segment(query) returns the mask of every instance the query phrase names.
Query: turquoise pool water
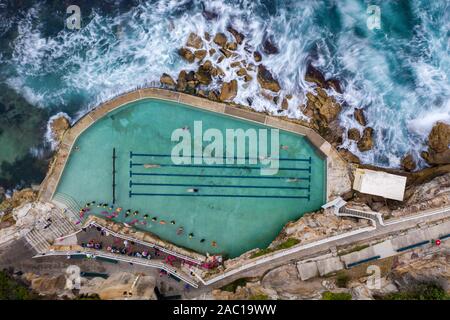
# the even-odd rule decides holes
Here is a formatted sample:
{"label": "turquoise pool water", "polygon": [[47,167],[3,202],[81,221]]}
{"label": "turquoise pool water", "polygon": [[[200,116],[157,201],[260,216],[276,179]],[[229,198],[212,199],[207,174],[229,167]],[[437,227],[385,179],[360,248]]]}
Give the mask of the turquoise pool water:
{"label": "turquoise pool water", "polygon": [[[75,143],[57,188],[56,194],[69,195],[82,205],[92,202],[113,204],[113,149],[115,149],[115,208],[122,207],[121,213],[114,220],[130,224],[135,221],[134,227],[150,232],[177,245],[204,253],[219,253],[234,257],[253,248],[264,248],[272,241],[288,221],[297,219],[307,212],[317,210],[325,201],[325,161],[305,137],[280,130],[280,169],[276,175],[264,176],[260,174],[260,164],[191,164],[175,165],[169,155],[177,142],[171,141],[172,131],[185,127],[188,132],[193,132],[194,121],[202,121],[203,132],[210,128],[214,128],[225,134],[226,129],[270,129],[261,125],[175,103],[152,99],[146,99],[126,105],[106,115],[81,134]],[[106,217],[109,211],[94,205],[89,213]],[[248,140],[245,157],[250,158]],[[191,188],[198,189],[197,193],[187,192]],[[129,216],[124,215],[128,209],[132,211]],[[203,148],[210,143],[200,143]]]}

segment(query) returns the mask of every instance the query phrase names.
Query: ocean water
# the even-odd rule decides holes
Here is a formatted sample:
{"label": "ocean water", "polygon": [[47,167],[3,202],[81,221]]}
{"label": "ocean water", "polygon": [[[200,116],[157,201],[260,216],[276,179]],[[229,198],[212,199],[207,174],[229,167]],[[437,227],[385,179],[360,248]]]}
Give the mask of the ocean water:
{"label": "ocean water", "polygon": [[[224,31],[229,23],[245,35],[245,46],[261,51],[262,43],[269,38],[279,50],[278,54],[263,54],[263,63],[278,79],[282,88],[281,95],[293,94],[288,110],[278,113],[280,107],[262,97],[256,79],[248,83],[240,82],[235,102],[248,105],[251,97],[251,107],[295,118],[304,118],[298,107],[304,102],[306,92],[312,90],[312,85],[304,81],[304,73],[309,62],[321,70],[327,78],[338,78],[343,89],[343,94],[332,93],[345,107],[340,119],[344,127],[360,127],[352,118],[353,108],[364,108],[369,126],[374,127],[376,143],[373,150],[361,154],[353,142],[345,141],[344,145],[360,157],[363,162],[388,167],[398,167],[402,156],[410,151],[419,162],[420,167],[426,166],[418,154],[425,149],[425,140],[434,122],[438,120],[450,122],[450,2],[443,0],[392,1],[334,0],[309,1],[293,0],[255,0],[247,1],[221,0],[87,1],[24,1],[0,0],[0,184],[9,188],[38,182],[43,176],[52,148],[45,129],[51,115],[64,111],[74,121],[100,102],[120,93],[158,80],[163,72],[176,76],[181,69],[193,70],[197,65],[184,63],[177,53],[191,31],[200,34]],[[65,25],[67,7],[74,4],[81,8],[82,30],[69,30]],[[381,12],[381,29],[369,30],[366,24],[368,5],[379,5]],[[226,58],[220,65],[225,72],[225,82],[235,77]],[[252,61],[252,56],[241,47],[238,51],[241,59]]]}

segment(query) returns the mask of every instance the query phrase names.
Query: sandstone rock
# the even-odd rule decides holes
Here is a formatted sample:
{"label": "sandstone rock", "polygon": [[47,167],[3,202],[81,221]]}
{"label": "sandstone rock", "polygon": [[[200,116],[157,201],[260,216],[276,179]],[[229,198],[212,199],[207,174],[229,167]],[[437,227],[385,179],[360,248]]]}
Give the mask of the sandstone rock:
{"label": "sandstone rock", "polygon": [[361,109],[355,108],[354,115],[355,120],[362,126],[366,126],[367,124],[367,122],[364,114],[363,109]]}
{"label": "sandstone rock", "polygon": [[176,84],[172,77],[169,75],[165,73],[163,73],[160,79],[160,82],[164,85],[165,85],[169,87],[175,87],[176,85]]}
{"label": "sandstone rock", "polygon": [[195,58],[195,57],[191,50],[190,50],[186,48],[182,48],[180,49],[179,49],[178,53],[182,58],[190,63],[194,62]]}
{"label": "sandstone rock", "polygon": [[450,142],[450,125],[442,122],[437,122],[433,127],[428,137],[428,144],[430,149],[435,152],[439,153],[448,150]]}
{"label": "sandstone rock", "polygon": [[203,42],[200,36],[196,35],[196,34],[191,32],[188,37],[186,44],[187,47],[191,47],[197,49],[199,49],[203,47]]}
{"label": "sandstone rock", "polygon": [[406,171],[413,171],[416,167],[416,163],[412,155],[411,154],[407,154],[402,158],[401,163],[402,168]]}
{"label": "sandstone rock", "polygon": [[261,54],[257,51],[256,50],[253,54],[255,61],[255,62],[259,62],[263,59],[262,58]]}
{"label": "sandstone rock", "polygon": [[211,39],[211,35],[207,32],[205,32],[204,35],[204,39],[209,42]]}
{"label": "sandstone rock", "polygon": [[227,31],[231,33],[234,37],[238,45],[242,44],[242,43],[245,38],[245,36],[241,33],[236,30],[230,25],[227,27]]}
{"label": "sandstone rock", "polygon": [[237,71],[237,75],[239,76],[243,76],[247,75],[247,70],[245,68],[241,68]]}
{"label": "sandstone rock", "polygon": [[328,88],[332,88],[337,92],[342,94],[343,92],[340,83],[337,79],[330,79],[326,81],[326,83]]}
{"label": "sandstone rock", "polygon": [[52,118],[50,125],[51,133],[54,140],[57,141],[57,144],[61,141],[64,134],[70,127],[70,122],[68,118],[63,114],[58,114],[57,118]]}
{"label": "sandstone rock", "polygon": [[216,53],[216,50],[213,48],[212,47],[209,51],[209,55],[212,56]]}
{"label": "sandstone rock", "polygon": [[196,58],[200,61],[201,61],[206,57],[207,51],[205,50],[198,50],[194,52],[194,54],[195,58]]}
{"label": "sandstone rock", "polygon": [[279,52],[279,50],[275,44],[272,37],[266,37],[262,45],[263,52],[268,55],[274,54],[278,54]]}
{"label": "sandstone rock", "polygon": [[437,122],[433,127],[428,137],[428,151],[420,153],[423,158],[431,165],[442,164],[450,164],[450,151],[449,147],[450,141],[450,125],[442,122]]}
{"label": "sandstone rock", "polygon": [[362,152],[370,150],[373,148],[373,129],[370,127],[368,127],[364,129],[363,134],[361,138],[358,142],[357,145],[359,150]]}
{"label": "sandstone rock", "polygon": [[348,139],[358,141],[361,137],[361,135],[359,130],[355,128],[350,128],[348,131]]}
{"label": "sandstone rock", "polygon": [[259,65],[258,68],[257,78],[259,83],[262,88],[269,90],[273,92],[279,92],[281,88],[277,80],[273,78],[273,77],[270,71],[263,65]]}
{"label": "sandstone rock", "polygon": [[225,34],[221,33],[217,33],[214,38],[213,41],[213,42],[217,44],[218,46],[223,47],[225,46],[227,42],[227,38]]}
{"label": "sandstone rock", "polygon": [[336,119],[341,110],[341,107],[333,98],[329,97],[325,98],[327,99],[319,97],[318,95],[319,101],[314,102],[314,104],[320,115],[321,116],[321,120],[326,121],[324,122],[329,123]]}
{"label": "sandstone rock", "polygon": [[208,61],[206,62],[209,62],[204,64],[199,67],[197,72],[196,73],[196,79],[201,83],[199,84],[208,85],[212,82],[211,71],[212,67],[211,63]]}
{"label": "sandstone rock", "polygon": [[225,49],[233,51],[237,50],[237,43],[235,42],[229,42],[225,45]]}
{"label": "sandstone rock", "polygon": [[220,94],[219,99],[219,100],[224,101],[228,101],[232,100],[236,97],[238,89],[238,85],[237,80],[231,80],[233,81],[223,83]]}
{"label": "sandstone rock", "polygon": [[310,63],[309,62],[305,75],[305,79],[306,81],[315,83],[321,87],[322,87],[326,88],[327,86],[326,81],[322,73]]}
{"label": "sandstone rock", "polygon": [[229,58],[234,54],[230,51],[226,49],[222,48],[218,50],[223,54],[224,57]]}
{"label": "sandstone rock", "polygon": [[281,106],[282,110],[286,110],[288,109],[289,105],[287,98],[284,98],[282,101]]}
{"label": "sandstone rock", "polygon": [[185,70],[181,70],[178,76],[176,88],[179,91],[185,91],[186,89],[187,83],[187,79],[186,81],[187,74]]}
{"label": "sandstone rock", "polygon": [[348,150],[344,148],[340,148],[339,147],[338,152],[343,159],[351,163],[355,163],[358,164],[360,163],[360,159],[358,157]]}

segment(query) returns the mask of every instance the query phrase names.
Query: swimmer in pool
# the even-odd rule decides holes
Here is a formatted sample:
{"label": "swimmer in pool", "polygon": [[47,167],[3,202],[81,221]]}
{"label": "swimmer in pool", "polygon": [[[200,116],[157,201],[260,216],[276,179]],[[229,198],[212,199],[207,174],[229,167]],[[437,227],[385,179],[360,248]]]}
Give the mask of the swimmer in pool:
{"label": "swimmer in pool", "polygon": [[173,220],[170,222],[173,226],[175,224],[175,220]]}
{"label": "swimmer in pool", "polygon": [[280,148],[284,150],[288,150],[289,148],[289,146],[285,145],[281,145]]}
{"label": "swimmer in pool", "polygon": [[198,191],[198,189],[194,188],[191,188],[187,189],[187,192],[193,193],[197,193]]}
{"label": "swimmer in pool", "polygon": [[153,217],[152,220],[154,222],[158,221],[157,220],[157,217]]}
{"label": "swimmer in pool", "polygon": [[289,178],[285,181],[290,182],[297,182],[300,180],[297,178]]}
{"label": "swimmer in pool", "polygon": [[194,236],[194,234],[192,233],[191,234],[190,232],[189,237],[191,240]]}

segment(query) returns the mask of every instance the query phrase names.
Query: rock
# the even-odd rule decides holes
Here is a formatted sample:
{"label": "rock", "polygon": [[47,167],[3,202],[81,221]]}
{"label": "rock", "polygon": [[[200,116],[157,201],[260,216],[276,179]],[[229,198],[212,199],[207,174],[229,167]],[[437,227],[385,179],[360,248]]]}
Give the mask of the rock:
{"label": "rock", "polygon": [[169,75],[165,73],[163,73],[160,79],[161,84],[165,85],[169,87],[175,87],[176,85],[176,84],[172,77]]}
{"label": "rock", "polygon": [[191,32],[188,37],[186,44],[187,47],[191,47],[197,49],[199,49],[203,47],[203,42],[200,36],[196,35],[196,34]]}
{"label": "rock", "polygon": [[360,131],[356,128],[350,128],[347,133],[348,139],[358,141],[361,137]]}
{"label": "rock", "polygon": [[202,13],[203,17],[207,20],[213,20],[217,19],[218,15],[218,14],[212,11],[206,10],[206,9],[203,2],[201,2],[202,9]]}
{"label": "rock", "polygon": [[284,98],[282,101],[281,106],[282,110],[286,110],[288,109],[289,105],[287,98]]}
{"label": "rock", "polygon": [[337,92],[341,94],[343,93],[340,83],[337,79],[330,79],[326,81],[327,87],[332,88]]}
{"label": "rock", "polygon": [[262,58],[261,54],[257,51],[253,52],[253,57],[254,55],[255,62],[259,62],[263,59]]}
{"label": "rock", "polygon": [[305,75],[305,79],[306,81],[315,83],[321,87],[327,88],[327,84],[325,79],[322,73],[310,63],[309,63],[307,67]]}
{"label": "rock", "polygon": [[201,61],[206,57],[207,51],[205,50],[196,50],[194,53],[195,58],[196,58],[200,61]]}
{"label": "rock", "polygon": [[229,42],[225,45],[225,49],[233,51],[237,50],[237,43],[235,42]]}
{"label": "rock", "polygon": [[222,48],[219,50],[226,58],[230,58],[232,56],[232,52],[226,49]]}
{"label": "rock", "polygon": [[357,145],[359,150],[362,152],[370,150],[373,148],[373,128],[369,127],[368,127],[364,129],[363,134],[361,138],[358,142]]}
{"label": "rock", "polygon": [[57,141],[57,145],[62,139],[64,134],[70,127],[70,122],[68,118],[67,118],[65,114],[60,113],[58,115],[51,119],[50,124],[50,128],[52,136],[55,141]]}
{"label": "rock", "polygon": [[214,38],[213,41],[213,42],[217,44],[218,46],[223,47],[225,46],[227,42],[227,38],[225,34],[223,33],[217,33]]}
{"label": "rock", "polygon": [[406,171],[413,171],[416,167],[416,163],[412,155],[410,153],[402,158],[401,163],[402,168]]}
{"label": "rock", "polygon": [[268,55],[274,54],[278,54],[279,52],[279,50],[275,44],[272,37],[268,36],[270,37],[266,37],[262,45],[263,52]]}
{"label": "rock", "polygon": [[322,98],[319,95],[319,101],[316,101],[314,104],[319,113],[321,120],[327,122],[325,123],[329,123],[336,119],[341,110],[341,107],[332,97]]}
{"label": "rock", "polygon": [[273,92],[279,92],[281,88],[277,80],[273,78],[273,77],[270,71],[266,69],[267,68],[263,65],[259,65],[258,68],[257,78],[259,83],[262,88],[269,90]]}
{"label": "rock", "polygon": [[187,74],[185,70],[181,70],[178,76],[177,82],[176,89],[177,90],[182,92],[186,90],[187,83],[186,76],[187,78]]}
{"label": "rock", "polygon": [[437,122],[433,127],[428,137],[428,152],[422,152],[421,156],[431,165],[440,164],[446,164],[450,163],[450,151],[449,147],[450,141],[450,125],[442,122]]}
{"label": "rock", "polygon": [[355,108],[354,115],[355,120],[362,126],[366,126],[367,124],[366,119],[364,114],[363,109],[361,109]]}
{"label": "rock", "polygon": [[450,163],[450,152],[449,148],[450,140],[450,125],[442,122],[437,122],[433,127],[428,137],[428,152],[423,156],[428,163],[433,164],[445,164]]}
{"label": "rock", "polygon": [[205,32],[204,35],[204,39],[209,42],[211,39],[211,35],[207,32]]}
{"label": "rock", "polygon": [[213,101],[218,101],[219,99],[219,94],[218,96],[217,92],[213,91],[210,91],[208,94],[208,99],[212,100]]}
{"label": "rock", "polygon": [[227,27],[227,31],[231,33],[234,37],[238,45],[242,44],[242,43],[245,38],[245,36],[241,33],[236,30],[230,25]]}
{"label": "rock", "polygon": [[232,68],[236,68],[241,66],[241,63],[239,61],[235,61],[231,63],[230,62],[230,67]]}
{"label": "rock", "polygon": [[348,162],[353,163],[359,164],[360,163],[360,159],[358,157],[348,150],[344,148],[340,148],[339,147],[338,152],[342,158]]}
{"label": "rock", "polygon": [[224,101],[228,101],[232,100],[236,97],[238,89],[238,85],[237,80],[233,80],[229,82],[224,82],[222,86],[219,98],[219,100]]}
{"label": "rock", "polygon": [[239,76],[243,76],[247,75],[247,70],[245,68],[241,68],[237,71],[237,75]]}
{"label": "rock", "polygon": [[216,53],[216,50],[213,48],[212,47],[209,51],[209,55],[212,56]]}
{"label": "rock", "polygon": [[427,163],[431,165],[435,165],[450,164],[450,151],[449,149],[445,151],[440,153],[430,152],[425,151],[421,152],[421,156]]}
{"label": "rock", "polygon": [[186,48],[182,48],[180,49],[179,49],[178,53],[182,58],[190,63],[194,62],[195,58],[195,57],[191,50],[190,50]]}
{"label": "rock", "polygon": [[206,64],[202,65],[201,65],[196,73],[196,78],[199,82],[201,84],[205,85],[209,85],[212,81],[211,73],[210,71],[212,68],[213,67],[209,64],[204,63]]}

